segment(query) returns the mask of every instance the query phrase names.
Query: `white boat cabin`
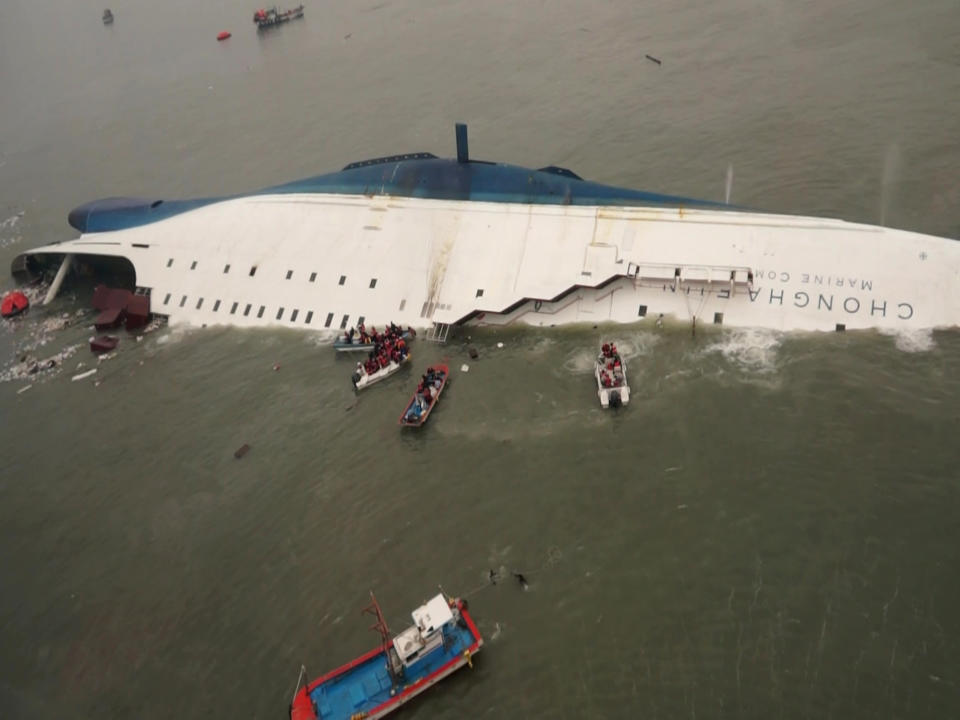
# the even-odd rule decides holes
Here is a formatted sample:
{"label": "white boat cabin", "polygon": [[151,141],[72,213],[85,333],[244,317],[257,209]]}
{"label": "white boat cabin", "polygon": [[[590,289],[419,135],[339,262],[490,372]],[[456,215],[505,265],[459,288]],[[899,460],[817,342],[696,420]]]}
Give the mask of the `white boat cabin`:
{"label": "white boat cabin", "polygon": [[438,647],[442,647],[443,639],[442,627],[454,620],[453,612],[443,594],[439,594],[412,612],[414,625],[393,638],[393,647],[404,667],[409,667]]}

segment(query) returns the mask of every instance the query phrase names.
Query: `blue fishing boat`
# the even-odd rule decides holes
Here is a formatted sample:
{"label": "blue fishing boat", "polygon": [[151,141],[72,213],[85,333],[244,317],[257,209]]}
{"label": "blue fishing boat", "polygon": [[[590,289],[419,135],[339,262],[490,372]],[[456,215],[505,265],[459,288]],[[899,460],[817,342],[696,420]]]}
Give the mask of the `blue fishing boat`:
{"label": "blue fishing boat", "polygon": [[413,625],[392,638],[376,599],[371,591],[371,603],[362,612],[374,616],[377,621],[370,627],[381,635],[381,646],[303,686],[298,682],[289,710],[291,720],[371,720],[385,716],[465,665],[472,666],[472,657],[483,645],[482,637],[468,612],[465,600],[450,598],[440,593],[412,612]]}

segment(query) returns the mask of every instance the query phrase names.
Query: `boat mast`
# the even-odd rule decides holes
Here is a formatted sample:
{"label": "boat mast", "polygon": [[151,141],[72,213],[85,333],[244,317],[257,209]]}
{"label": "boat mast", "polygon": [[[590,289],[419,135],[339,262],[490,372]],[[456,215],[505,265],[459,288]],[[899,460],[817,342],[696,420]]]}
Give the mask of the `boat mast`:
{"label": "boat mast", "polygon": [[387,668],[392,680],[396,685],[396,679],[393,666],[391,659],[392,643],[389,629],[380,607],[372,590],[370,592],[371,603],[363,608],[362,614],[368,614],[372,615],[376,618],[376,622],[370,626],[370,629],[376,631],[380,634],[383,651],[387,662]]}

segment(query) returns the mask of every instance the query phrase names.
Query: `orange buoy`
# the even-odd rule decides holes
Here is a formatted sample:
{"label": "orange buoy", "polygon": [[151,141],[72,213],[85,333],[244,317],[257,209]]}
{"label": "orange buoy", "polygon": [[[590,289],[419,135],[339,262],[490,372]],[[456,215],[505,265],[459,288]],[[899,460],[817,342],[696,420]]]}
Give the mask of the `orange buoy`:
{"label": "orange buoy", "polygon": [[222,31],[217,35],[217,39],[218,41],[222,41],[231,37],[231,33],[227,31]]}

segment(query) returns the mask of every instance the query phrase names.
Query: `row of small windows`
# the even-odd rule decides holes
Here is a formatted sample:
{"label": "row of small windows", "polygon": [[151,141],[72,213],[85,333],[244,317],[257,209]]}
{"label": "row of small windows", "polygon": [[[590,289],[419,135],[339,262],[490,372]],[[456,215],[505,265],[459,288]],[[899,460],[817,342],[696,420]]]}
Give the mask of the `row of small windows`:
{"label": "row of small windows", "polygon": [[[254,277],[259,266],[254,265],[249,269],[249,276]],[[377,282],[377,278],[371,278],[369,285],[369,289],[375,289]],[[348,278],[342,274],[339,278],[338,285],[343,286]],[[294,270],[287,270],[285,279],[289,280],[293,278]],[[309,279],[311,283],[315,282],[317,277],[317,272],[311,272]],[[231,268],[229,263],[224,266],[223,274],[228,274]],[[174,262],[174,258],[169,258],[166,267],[171,268]],[[195,260],[191,262],[190,270],[196,269],[198,262]]]}
{"label": "row of small windows", "polygon": [[[329,328],[334,320],[334,313],[328,313],[323,327]],[[289,318],[289,322],[296,322],[299,316],[299,309],[293,309]],[[304,320],[304,324],[311,324],[314,315],[314,311],[307,311]],[[253,304],[246,304],[242,313],[244,317],[249,316],[253,308]],[[229,312],[232,315],[236,314],[240,306],[240,302],[233,302]],[[266,305],[260,305],[256,315],[257,318],[262,318],[266,310]],[[282,320],[286,309],[280,306],[276,315],[276,320]],[[341,329],[345,329],[349,320],[349,315],[344,315],[340,325]],[[216,299],[212,311],[217,312],[221,305],[221,299]],[[200,311],[204,302],[204,298],[200,297],[197,302],[195,308]],[[168,305],[172,297],[172,293],[167,293],[164,299],[163,305]],[[179,306],[184,308],[188,296],[182,295]],[[359,322],[363,322],[364,318],[360,317]]]}

